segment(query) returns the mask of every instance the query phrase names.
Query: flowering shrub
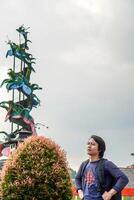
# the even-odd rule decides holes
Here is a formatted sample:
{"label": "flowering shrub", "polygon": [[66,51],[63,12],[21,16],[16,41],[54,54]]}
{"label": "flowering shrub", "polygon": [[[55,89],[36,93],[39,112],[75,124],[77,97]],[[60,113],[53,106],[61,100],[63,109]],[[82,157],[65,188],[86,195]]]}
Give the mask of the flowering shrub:
{"label": "flowering shrub", "polygon": [[32,136],[25,140],[23,144],[22,142],[17,149],[9,158],[5,164],[4,169],[3,167],[1,178],[2,178],[1,187],[1,192],[3,200],[70,200],[72,197],[70,175],[67,166],[66,156],[63,150],[54,142],[50,139],[40,136]]}

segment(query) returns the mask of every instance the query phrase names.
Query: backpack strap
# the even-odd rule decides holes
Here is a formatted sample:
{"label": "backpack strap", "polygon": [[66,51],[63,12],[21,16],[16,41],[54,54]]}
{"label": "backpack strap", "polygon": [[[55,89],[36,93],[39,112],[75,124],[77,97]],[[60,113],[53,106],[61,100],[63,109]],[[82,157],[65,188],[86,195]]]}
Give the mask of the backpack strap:
{"label": "backpack strap", "polygon": [[82,164],[81,169],[81,176],[83,176],[83,174],[88,163],[89,163],[89,159],[85,160]]}
{"label": "backpack strap", "polygon": [[98,190],[102,195],[105,190],[104,185],[105,180],[104,173],[104,166],[105,162],[107,159],[102,158],[101,160],[100,158],[99,164],[98,162],[97,168],[96,168],[99,181],[98,188]]}

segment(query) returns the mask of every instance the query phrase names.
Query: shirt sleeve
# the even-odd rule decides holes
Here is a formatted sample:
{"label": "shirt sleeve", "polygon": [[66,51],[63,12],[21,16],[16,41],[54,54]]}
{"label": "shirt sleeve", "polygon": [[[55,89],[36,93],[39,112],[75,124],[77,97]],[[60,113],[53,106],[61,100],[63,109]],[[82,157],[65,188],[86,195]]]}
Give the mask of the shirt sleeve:
{"label": "shirt sleeve", "polygon": [[105,166],[106,169],[112,176],[113,177],[115,178],[115,183],[112,188],[114,189],[118,192],[119,192],[127,185],[128,181],[129,181],[127,176],[118,168],[120,167],[118,167],[113,163],[110,161],[106,161]]}

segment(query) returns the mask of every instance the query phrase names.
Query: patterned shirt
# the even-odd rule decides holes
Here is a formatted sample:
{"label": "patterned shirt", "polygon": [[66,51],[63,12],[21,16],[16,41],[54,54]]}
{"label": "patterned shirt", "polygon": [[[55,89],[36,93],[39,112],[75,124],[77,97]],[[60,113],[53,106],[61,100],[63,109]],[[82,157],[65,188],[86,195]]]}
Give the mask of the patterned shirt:
{"label": "patterned shirt", "polygon": [[84,194],[84,200],[102,200],[102,198],[100,192],[98,190],[98,180],[99,182],[97,175],[96,169],[98,161],[94,161],[96,162],[91,162],[87,164],[84,174],[85,187]]}

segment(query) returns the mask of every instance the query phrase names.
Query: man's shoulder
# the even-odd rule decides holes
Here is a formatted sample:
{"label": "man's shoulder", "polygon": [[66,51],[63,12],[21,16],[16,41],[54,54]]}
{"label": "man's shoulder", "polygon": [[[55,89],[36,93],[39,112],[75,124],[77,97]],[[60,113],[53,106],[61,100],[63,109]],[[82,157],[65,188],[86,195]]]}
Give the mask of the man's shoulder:
{"label": "man's shoulder", "polygon": [[84,160],[81,164],[81,168],[85,168],[88,163],[90,162],[88,158],[87,160]]}
{"label": "man's shoulder", "polygon": [[83,161],[82,164],[86,164],[90,162],[89,159],[87,159]]}
{"label": "man's shoulder", "polygon": [[100,162],[104,163],[101,165],[103,165],[105,170],[108,170],[106,169],[110,170],[111,168],[116,169],[114,168],[118,168],[113,162],[107,159],[104,158],[100,160],[103,160]]}
{"label": "man's shoulder", "polygon": [[89,159],[86,160],[81,163],[80,169],[81,173],[82,175],[86,167],[89,162]]}

